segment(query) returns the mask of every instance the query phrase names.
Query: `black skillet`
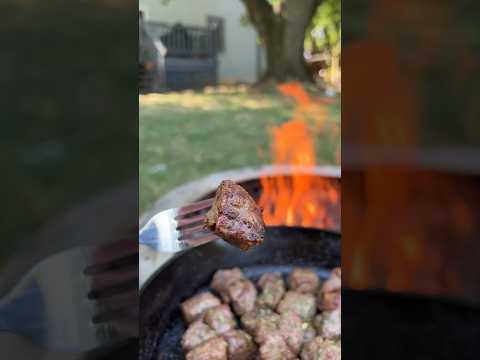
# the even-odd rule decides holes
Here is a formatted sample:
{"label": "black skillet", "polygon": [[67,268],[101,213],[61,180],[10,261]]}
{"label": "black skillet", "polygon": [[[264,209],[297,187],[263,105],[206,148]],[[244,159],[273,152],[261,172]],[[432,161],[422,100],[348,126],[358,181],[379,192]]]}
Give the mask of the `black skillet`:
{"label": "black skillet", "polygon": [[185,328],[180,316],[179,305],[182,301],[208,286],[214,271],[224,268],[240,267],[250,279],[257,280],[264,272],[271,271],[286,273],[290,272],[293,266],[304,266],[313,267],[323,279],[331,269],[340,265],[340,234],[312,229],[292,227],[270,227],[267,231],[264,243],[246,252],[241,251],[222,241],[218,241],[191,250],[178,255],[164,265],[142,288],[140,302],[140,360],[171,360],[184,359],[180,346],[180,340]]}

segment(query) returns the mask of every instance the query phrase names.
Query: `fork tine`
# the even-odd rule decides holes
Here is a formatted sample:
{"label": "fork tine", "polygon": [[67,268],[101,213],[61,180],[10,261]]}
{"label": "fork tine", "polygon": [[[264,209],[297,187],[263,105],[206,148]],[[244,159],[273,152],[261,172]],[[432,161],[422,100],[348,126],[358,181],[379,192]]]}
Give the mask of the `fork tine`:
{"label": "fork tine", "polygon": [[86,276],[91,276],[91,289],[94,290],[102,289],[104,288],[113,286],[122,282],[123,280],[135,278],[138,274],[138,265],[136,266],[129,266],[112,271],[108,271],[99,273],[92,275],[87,273]]}
{"label": "fork tine", "polygon": [[[105,272],[114,271],[120,269],[129,268],[138,266],[138,244],[136,249],[129,254],[125,256],[120,257],[111,259],[107,262],[100,262],[94,263],[88,266],[84,270],[84,274],[88,276],[89,275],[93,275]],[[100,260],[101,255],[94,258],[94,261]]]}
{"label": "fork tine", "polygon": [[85,271],[85,273],[90,273],[108,270],[112,267],[126,261],[133,255],[138,254],[138,235],[135,234],[127,237],[94,247],[90,250],[91,254],[91,262]]}
{"label": "fork tine", "polygon": [[194,239],[190,239],[184,240],[188,245],[194,247],[210,242],[219,238],[216,234],[215,234],[212,233],[205,236],[196,238]]}
{"label": "fork tine", "polygon": [[101,288],[95,288],[89,291],[87,295],[88,299],[97,299],[111,297],[121,294],[130,290],[134,288],[138,288],[138,276],[131,278],[123,279],[116,283],[111,285],[105,286]]}
{"label": "fork tine", "polygon": [[203,215],[199,215],[197,216],[196,216],[188,218],[184,218],[178,221],[177,225],[177,229],[179,229],[188,225],[194,224],[204,220],[205,216]]}
{"label": "fork tine", "polygon": [[204,225],[202,224],[196,226],[184,229],[181,229],[180,241],[181,240],[182,240],[189,236],[190,235],[201,232],[201,231],[205,230]]}
{"label": "fork tine", "polygon": [[197,211],[209,208],[213,204],[214,198],[210,198],[205,200],[190,204],[186,206],[182,207],[178,209],[177,216],[174,218],[177,220],[184,216],[184,215]]}
{"label": "fork tine", "polygon": [[126,292],[110,297],[95,300],[96,302],[96,307],[95,316],[103,313],[109,311],[130,306],[137,306],[139,301],[138,291],[137,287],[132,289]]}

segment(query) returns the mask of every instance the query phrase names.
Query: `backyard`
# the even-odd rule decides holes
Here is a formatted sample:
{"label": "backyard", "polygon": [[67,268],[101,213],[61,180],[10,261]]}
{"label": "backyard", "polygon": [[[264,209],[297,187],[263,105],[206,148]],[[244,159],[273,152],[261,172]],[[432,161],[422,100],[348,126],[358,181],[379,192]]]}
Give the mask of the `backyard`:
{"label": "backyard", "polygon": [[[295,108],[295,101],[282,95],[275,90],[265,91],[252,91],[244,86],[211,88],[200,92],[189,91],[177,93],[143,95],[139,97],[139,112],[140,212],[147,210],[156,200],[174,187],[214,172],[271,163],[269,129],[278,126],[292,118]],[[319,101],[311,108],[312,116],[311,128],[315,137],[318,164],[339,164],[340,122],[340,98],[335,98],[323,103],[319,94],[312,94]]]}

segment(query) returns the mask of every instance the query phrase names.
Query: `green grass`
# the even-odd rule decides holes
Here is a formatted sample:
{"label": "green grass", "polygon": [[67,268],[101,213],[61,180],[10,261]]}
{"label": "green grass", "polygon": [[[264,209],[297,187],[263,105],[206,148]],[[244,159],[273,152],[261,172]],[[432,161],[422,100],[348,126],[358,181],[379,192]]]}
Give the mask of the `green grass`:
{"label": "green grass", "polygon": [[[173,188],[187,182],[214,172],[270,163],[269,146],[269,128],[283,123],[291,118],[295,105],[293,101],[274,92],[266,93],[249,92],[244,89],[235,89],[230,91],[208,91],[201,93],[192,92],[148,95],[140,97],[139,135],[140,139],[140,211],[144,211],[157,199]],[[322,130],[317,132],[317,162],[322,163],[337,163],[340,135],[338,131],[330,131],[330,126],[324,126]],[[327,106],[326,113],[327,123],[334,124],[339,128],[340,114],[340,102]]]}

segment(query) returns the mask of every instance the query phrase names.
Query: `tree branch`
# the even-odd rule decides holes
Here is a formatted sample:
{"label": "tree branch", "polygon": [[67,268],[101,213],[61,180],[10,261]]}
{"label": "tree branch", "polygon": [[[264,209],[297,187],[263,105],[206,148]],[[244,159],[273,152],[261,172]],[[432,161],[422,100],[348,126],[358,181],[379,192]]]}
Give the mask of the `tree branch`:
{"label": "tree branch", "polygon": [[264,37],[266,33],[268,28],[271,24],[275,15],[272,7],[270,3],[266,0],[241,0],[244,5],[245,5],[249,19],[258,31],[260,36],[260,37]]}

